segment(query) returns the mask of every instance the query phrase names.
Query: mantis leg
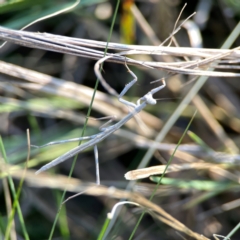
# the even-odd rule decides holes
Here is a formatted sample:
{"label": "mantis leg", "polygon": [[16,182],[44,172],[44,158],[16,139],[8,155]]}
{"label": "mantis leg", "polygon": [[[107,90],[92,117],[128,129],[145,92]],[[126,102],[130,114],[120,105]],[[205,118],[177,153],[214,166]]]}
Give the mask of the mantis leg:
{"label": "mantis leg", "polygon": [[43,147],[54,145],[61,144],[65,143],[78,141],[85,140],[93,139],[96,135],[91,135],[93,136],[88,136],[77,138],[70,139],[57,141],[50,142],[46,144],[39,146],[35,145],[31,145],[31,147],[38,148],[45,148]]}
{"label": "mantis leg", "polygon": [[122,91],[119,95],[118,98],[120,102],[128,106],[135,108],[137,105],[122,98],[125,94],[137,81],[137,77],[128,67],[126,63],[125,64],[125,65],[128,71],[133,77],[134,79],[130,82],[127,84],[126,85]]}
{"label": "mantis leg", "polygon": [[99,185],[100,185],[100,176],[99,167],[98,152],[97,145],[94,145],[94,154],[95,158],[96,170],[96,184]]}
{"label": "mantis leg", "polygon": [[159,85],[161,86],[155,88],[150,91],[150,92],[152,95],[164,88],[166,85],[165,79],[163,79],[165,78],[161,79],[162,83],[162,85]]}

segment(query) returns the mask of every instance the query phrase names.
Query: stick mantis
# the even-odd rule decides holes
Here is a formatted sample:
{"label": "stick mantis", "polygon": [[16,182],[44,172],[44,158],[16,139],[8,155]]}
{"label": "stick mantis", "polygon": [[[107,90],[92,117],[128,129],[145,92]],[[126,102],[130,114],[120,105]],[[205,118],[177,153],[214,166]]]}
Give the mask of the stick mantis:
{"label": "stick mantis", "polygon": [[[96,165],[96,176],[97,180],[96,181],[99,186],[100,182],[99,166],[98,157],[98,153],[97,144],[102,141],[120,128],[128,121],[148,105],[155,105],[157,101],[153,97],[153,95],[162,89],[166,86],[165,80],[163,78],[161,85],[153,89],[143,96],[144,97],[139,98],[136,104],[123,99],[123,97],[128,90],[137,82],[137,77],[129,68],[125,62],[126,68],[133,78],[124,88],[118,96],[118,100],[122,103],[129,107],[133,107],[133,110],[129,112],[126,116],[116,123],[110,126],[102,127],[100,132],[94,135],[71,139],[48,143],[44,145],[40,146],[31,145],[32,147],[41,148],[52,145],[58,144],[75,141],[86,140],[90,140],[74,148],[45,165],[38,170],[35,174],[38,174],[49,169],[62,162],[79,153],[85,149],[94,146],[94,153]],[[99,60],[95,65],[95,71],[102,84],[105,81],[102,76],[99,70],[100,63],[107,59],[106,57]],[[111,87],[105,82],[105,87],[111,89]],[[116,96],[115,92],[112,94]]]}
{"label": "stick mantis", "polygon": [[[45,171],[54,166],[66,160],[82,151],[87,148],[93,146],[96,164],[96,168],[97,184],[100,184],[99,168],[98,157],[98,153],[97,144],[116,131],[124,125],[128,121],[148,105],[155,105],[157,100],[153,98],[153,94],[154,94],[162,89],[166,86],[165,80],[161,78],[162,85],[153,89],[138,100],[136,104],[123,99],[123,97],[128,90],[137,82],[137,76],[130,70],[125,61],[125,65],[130,74],[133,76],[133,80],[127,84],[119,95],[117,93],[114,89],[109,86],[102,76],[99,70],[101,64],[108,59],[118,55],[118,56],[130,54],[132,51],[126,51],[118,54],[114,54],[101,58],[95,65],[94,69],[96,74],[104,88],[108,90],[111,95],[117,96],[119,101],[129,107],[134,109],[121,120],[115,124],[107,127],[101,128],[101,132],[95,135],[72,139],[54,142],[51,142],[41,146],[32,145],[32,147],[41,148],[47,146],[69,142],[84,140],[89,140],[89,141],[76,147],[57,158],[45,165],[36,172],[36,174]],[[216,60],[228,55],[232,52],[238,48],[230,50],[230,51],[226,53],[216,55],[218,56],[208,57],[199,61],[197,65],[207,64],[212,61]],[[189,68],[193,68],[198,67],[195,63],[187,65],[181,69]],[[144,66],[149,67],[143,63],[142,64],[140,64]]]}

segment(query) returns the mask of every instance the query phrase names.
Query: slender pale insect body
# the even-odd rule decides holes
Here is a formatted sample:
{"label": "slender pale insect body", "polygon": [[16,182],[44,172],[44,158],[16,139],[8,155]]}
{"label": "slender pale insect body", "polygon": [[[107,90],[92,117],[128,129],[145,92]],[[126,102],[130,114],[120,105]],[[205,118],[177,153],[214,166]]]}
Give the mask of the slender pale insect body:
{"label": "slender pale insect body", "polygon": [[[150,105],[155,105],[157,101],[153,98],[153,94],[154,94],[162,89],[166,86],[165,80],[162,78],[162,85],[158,86],[158,87],[153,89],[146,94],[138,100],[136,104],[127,101],[122,98],[124,95],[132,86],[137,80],[137,78],[134,73],[130,71],[126,64],[127,69],[134,78],[131,82],[127,84],[118,97],[119,101],[128,106],[134,109],[122,119],[115,124],[114,125],[103,128],[100,133],[94,135],[81,138],[72,139],[64,141],[56,142],[52,142],[39,147],[43,147],[66,142],[74,141],[91,139],[89,141],[76,147],[57,158],[45,165],[36,172],[36,174],[45,171],[54,166],[72,157],[87,148],[94,146],[95,157],[97,168],[98,169],[98,163],[97,144],[103,140],[121,127],[149,104]],[[97,176],[97,182],[99,184],[100,180],[99,180]],[[97,169],[97,175],[99,177],[99,173]],[[101,80],[103,81],[103,77]],[[33,146],[36,147],[38,146]]]}
{"label": "slender pale insect body", "polygon": [[142,104],[137,107],[137,108],[133,110],[135,111],[130,113],[117,123],[114,125],[106,128],[101,132],[97,134],[92,136],[93,138],[89,141],[74,148],[68,152],[57,158],[49,163],[45,165],[35,173],[39,173],[46,170],[60,163],[82,151],[88,148],[97,144],[106,138],[121,127],[124,124],[136,114],[140,112],[146,105],[146,104],[144,101]]}

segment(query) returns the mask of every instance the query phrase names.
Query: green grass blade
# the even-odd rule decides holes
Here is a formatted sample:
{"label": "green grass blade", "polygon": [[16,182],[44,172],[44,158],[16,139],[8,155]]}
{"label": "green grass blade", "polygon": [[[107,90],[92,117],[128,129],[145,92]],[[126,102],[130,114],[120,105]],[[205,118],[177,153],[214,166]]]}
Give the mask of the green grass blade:
{"label": "green grass blade", "polygon": [[[17,195],[13,181],[13,180],[10,175],[7,176],[8,180],[11,191],[14,198],[15,199],[14,202],[16,206],[20,222],[20,223],[23,233],[25,239],[28,240],[29,238],[26,228],[24,220],[18,199],[19,196]],[[0,148],[3,158],[5,162],[5,163],[9,163],[8,162],[4,146],[1,136],[0,137]],[[6,240],[10,238],[9,237],[11,226],[11,221],[12,223],[11,217],[13,218],[14,214],[13,216],[9,216],[7,227],[5,235],[5,238]],[[18,191],[19,193],[20,196],[21,189],[20,187]]]}
{"label": "green grass blade", "polygon": [[107,230],[109,223],[110,223],[110,219],[108,218],[106,218],[103,226],[102,227],[102,228],[98,237],[97,240],[102,240]]}
{"label": "green grass blade", "polygon": [[[69,231],[67,218],[66,209],[65,205],[63,205],[61,209],[60,215],[59,218],[59,225],[61,234],[64,240],[66,240],[70,239],[70,231]],[[57,190],[53,192],[55,192],[55,194],[57,201],[57,202],[59,206],[62,202],[61,201],[61,192]]]}
{"label": "green grass blade", "polygon": [[190,131],[187,132],[187,133],[190,138],[198,145],[202,147],[206,152],[212,152],[213,150],[208,146],[207,145],[201,138],[194,133]]}
{"label": "green grass blade", "polygon": [[[0,14],[9,13],[16,11],[20,11],[28,8],[32,6],[33,6],[33,2],[32,0],[14,0],[12,1],[5,1],[4,3],[0,4]],[[41,0],[36,0],[35,2],[34,0],[34,4],[39,4],[45,2]]]}
{"label": "green grass blade", "polygon": [[[180,188],[187,189],[194,189],[200,191],[212,191],[217,189],[221,189],[223,188],[227,189],[231,186],[238,186],[240,185],[236,183],[232,183],[228,181],[226,182],[219,182],[207,180],[185,180],[169,178],[165,178],[161,180],[161,183],[165,185],[169,185]],[[153,176],[149,178],[154,182],[158,183],[160,179],[160,177]]]}
{"label": "green grass blade", "polygon": [[61,3],[47,0],[43,1],[38,0],[34,2],[30,0],[31,1],[15,1],[15,4],[7,4],[0,5],[0,13],[6,13],[14,11],[20,12],[20,14],[15,14],[15,16],[8,21],[2,23],[2,26],[13,29],[19,29],[26,25],[29,26],[35,23],[52,17],[62,13],[66,13],[73,5],[81,3],[78,7],[79,8],[90,5],[99,3],[105,0],[95,0],[89,1],[91,0],[79,1],[81,0],[74,1],[70,1],[66,3]]}
{"label": "green grass blade", "polygon": [[240,226],[240,221],[234,228],[224,239],[225,240],[229,240],[230,238],[231,237],[232,237],[234,233],[235,233],[239,230]]}
{"label": "green grass blade", "polygon": [[[186,135],[189,128],[192,123],[193,120],[197,112],[198,111],[196,111],[190,121],[188,125],[180,139],[173,153],[168,161],[166,166],[157,184],[154,189],[154,190],[149,199],[151,202],[153,198],[154,197],[157,190],[168,168],[172,161],[175,154],[185,135]],[[140,223],[146,212],[146,209],[141,215],[136,225],[129,238],[129,240],[133,239],[134,235],[135,234],[138,227]]]}
{"label": "green grass blade", "polygon": [[[95,97],[96,92],[99,82],[98,78],[97,80],[94,89],[94,90],[90,104],[90,106],[89,106],[86,118],[81,135],[81,137],[83,137],[85,132],[90,114],[92,109],[92,105]],[[108,47],[108,43],[110,40],[112,35],[113,27],[115,23],[116,17],[118,10],[120,2],[120,0],[118,0],[118,2],[116,6],[112,22],[109,35],[108,38],[107,43],[104,54],[105,55],[107,51]],[[59,210],[56,216],[50,233],[49,238],[51,240],[55,229],[56,224],[60,215],[61,209],[62,206],[60,206]],[[68,177],[71,178],[76,162],[78,155],[76,155],[73,161],[70,172]],[[63,202],[66,194],[66,190],[64,190],[61,200],[61,202]],[[79,143],[80,146],[81,142],[81,140]]]}

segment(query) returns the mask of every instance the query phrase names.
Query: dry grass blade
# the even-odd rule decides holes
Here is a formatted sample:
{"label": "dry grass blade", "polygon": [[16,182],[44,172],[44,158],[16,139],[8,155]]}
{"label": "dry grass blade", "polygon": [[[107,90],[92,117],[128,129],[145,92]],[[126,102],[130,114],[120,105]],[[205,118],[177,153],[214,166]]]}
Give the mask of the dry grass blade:
{"label": "dry grass blade", "polygon": [[[172,164],[167,168],[166,173],[183,171],[185,170],[198,169],[205,170],[209,170],[213,169],[217,171],[217,170],[221,170],[221,168],[228,168],[235,167],[235,166],[227,164],[222,164],[204,163],[188,163],[184,164]],[[125,178],[128,180],[134,180],[141,179],[149,177],[153,175],[159,175],[163,173],[166,167],[166,165],[162,165],[160,166],[156,166],[140,169],[130,171],[125,174]]]}
{"label": "dry grass blade", "polygon": [[[191,230],[183,224],[169,214],[159,206],[153,203],[145,198],[139,194],[120,190],[113,187],[109,188],[101,185],[97,186],[91,185],[93,184],[88,184],[84,186],[82,182],[77,179],[72,178],[70,179],[64,176],[52,176],[46,173],[37,176],[32,172],[28,170],[25,181],[32,186],[37,187],[41,187],[64,189],[66,188],[69,191],[77,192],[81,191],[85,191],[85,194],[93,196],[106,196],[111,198],[120,199],[124,198],[136,203],[147,209],[151,212],[152,211],[155,213],[157,218],[161,221],[177,230],[183,232],[189,236],[193,237],[200,240],[206,240],[209,239]],[[21,177],[21,171],[12,172],[12,176],[16,178]]]}
{"label": "dry grass blade", "polygon": [[[122,52],[119,54],[106,54],[106,60],[109,60],[113,62],[123,63],[127,63],[128,65],[145,66],[168,71],[173,73],[203,76],[239,77],[240,74],[231,72],[215,72],[198,69],[193,69],[207,65],[216,61],[227,59],[233,61],[239,58],[240,52],[238,48],[231,50],[224,50],[208,49],[205,54],[203,50],[190,48],[156,47],[135,46],[109,43],[109,49],[113,48]],[[49,34],[34,33],[8,29],[0,27],[0,39],[27,47],[36,48],[78,56],[95,59],[100,59],[104,57],[104,52],[98,51],[91,48],[98,47],[102,48],[106,46],[106,43],[88,40],[75,39],[57,36],[53,37]],[[135,55],[135,54],[158,55],[167,55],[183,57],[186,56],[193,56],[199,58],[190,63],[182,62],[173,63],[153,62],[144,62],[127,58],[121,55]],[[127,49],[127,51],[123,51]]]}

